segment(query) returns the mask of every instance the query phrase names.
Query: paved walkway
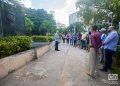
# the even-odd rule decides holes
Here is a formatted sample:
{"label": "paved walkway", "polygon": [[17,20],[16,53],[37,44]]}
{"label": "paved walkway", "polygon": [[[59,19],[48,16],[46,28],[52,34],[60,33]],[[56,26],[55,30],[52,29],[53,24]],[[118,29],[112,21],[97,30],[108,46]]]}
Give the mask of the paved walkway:
{"label": "paved walkway", "polygon": [[[107,78],[107,74],[101,73],[99,74],[102,75],[96,78],[98,79],[94,79],[86,75],[86,71],[88,66],[88,62],[89,56],[88,52],[85,51],[78,48],[73,47],[66,44],[61,44],[60,46],[60,50],[62,51],[54,51],[54,49],[51,50],[44,55],[40,58],[39,59],[28,64],[23,67],[15,72],[12,73],[6,77],[4,79],[0,80],[0,86],[114,86],[109,84],[108,85]],[[113,85],[116,86],[120,86],[120,85]]]}

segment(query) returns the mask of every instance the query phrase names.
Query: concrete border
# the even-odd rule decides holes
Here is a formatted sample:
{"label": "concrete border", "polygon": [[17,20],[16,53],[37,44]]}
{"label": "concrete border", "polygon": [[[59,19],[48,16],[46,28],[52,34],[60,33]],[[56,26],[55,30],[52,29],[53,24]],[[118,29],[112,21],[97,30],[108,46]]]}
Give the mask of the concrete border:
{"label": "concrete border", "polygon": [[53,42],[48,45],[46,45],[42,47],[36,48],[26,51],[20,53],[10,56],[6,57],[2,59],[0,59],[0,79],[4,78],[6,76],[10,73],[18,69],[23,66],[27,63],[32,61],[34,59],[39,58],[48,51],[54,46],[54,42]]}

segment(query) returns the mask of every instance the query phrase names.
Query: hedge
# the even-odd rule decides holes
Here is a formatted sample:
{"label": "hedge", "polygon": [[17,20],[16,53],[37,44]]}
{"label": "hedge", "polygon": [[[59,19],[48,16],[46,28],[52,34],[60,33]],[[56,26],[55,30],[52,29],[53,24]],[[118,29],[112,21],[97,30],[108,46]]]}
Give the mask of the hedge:
{"label": "hedge", "polygon": [[0,58],[2,58],[6,56],[12,55],[16,53],[30,49],[32,44],[31,38],[26,36],[10,36],[12,37],[8,37],[0,38]]}
{"label": "hedge", "polygon": [[50,42],[54,41],[54,37],[53,36],[49,36],[48,38],[49,42]]}
{"label": "hedge", "polygon": [[52,42],[54,40],[52,36],[32,36],[32,40],[35,42]]}

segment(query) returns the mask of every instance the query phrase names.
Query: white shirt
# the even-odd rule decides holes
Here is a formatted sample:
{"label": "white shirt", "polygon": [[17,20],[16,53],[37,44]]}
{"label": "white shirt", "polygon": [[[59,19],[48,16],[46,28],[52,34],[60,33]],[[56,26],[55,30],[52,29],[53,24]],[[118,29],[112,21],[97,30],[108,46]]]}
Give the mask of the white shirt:
{"label": "white shirt", "polygon": [[56,31],[55,36],[55,41],[58,41],[59,43],[60,37],[59,39],[59,35]]}

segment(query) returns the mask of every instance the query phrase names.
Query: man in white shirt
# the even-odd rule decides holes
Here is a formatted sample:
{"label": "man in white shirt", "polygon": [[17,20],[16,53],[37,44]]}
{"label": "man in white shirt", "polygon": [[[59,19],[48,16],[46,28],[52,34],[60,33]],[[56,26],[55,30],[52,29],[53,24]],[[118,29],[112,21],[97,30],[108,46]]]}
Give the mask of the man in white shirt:
{"label": "man in white shirt", "polygon": [[85,32],[83,32],[82,35],[82,39],[81,40],[82,44],[81,49],[86,49],[86,36],[87,36]]}
{"label": "man in white shirt", "polygon": [[61,51],[58,49],[58,45],[60,41],[59,33],[58,30],[55,34],[55,50],[57,51]]}
{"label": "man in white shirt", "polygon": [[[99,57],[100,59],[99,58],[100,63],[105,62],[105,53],[104,46],[101,46],[100,49],[100,53]],[[106,30],[107,29],[103,28],[101,30],[102,33],[101,38],[102,43],[104,43],[104,42],[106,38]]]}

